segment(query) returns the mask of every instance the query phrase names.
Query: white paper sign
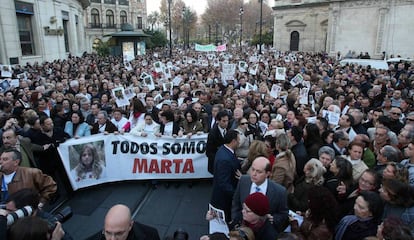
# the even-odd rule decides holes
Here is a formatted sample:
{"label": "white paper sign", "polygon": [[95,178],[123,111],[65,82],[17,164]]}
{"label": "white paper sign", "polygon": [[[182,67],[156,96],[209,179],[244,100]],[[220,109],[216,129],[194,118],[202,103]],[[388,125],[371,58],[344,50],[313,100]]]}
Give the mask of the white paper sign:
{"label": "white paper sign", "polygon": [[292,86],[295,86],[303,82],[303,77],[300,73],[298,74],[293,78],[292,78],[290,82]]}
{"label": "white paper sign", "polygon": [[249,69],[249,74],[252,75],[256,75],[258,68],[258,64],[256,64],[252,65]]}
{"label": "white paper sign", "polygon": [[277,67],[276,70],[275,78],[276,80],[280,80],[284,81],[286,78],[286,68],[284,67]]}
{"label": "white paper sign", "polygon": [[279,85],[273,84],[271,90],[269,94],[274,98],[278,98],[281,90],[281,87]]}
{"label": "white paper sign", "polygon": [[225,220],[225,214],[223,210],[216,208],[210,204],[209,205],[209,211],[211,211],[214,218],[209,221],[209,233],[211,234],[216,232],[220,232],[225,234],[227,235],[229,234],[229,230],[227,224]]}
{"label": "white paper sign", "polygon": [[307,88],[302,88],[301,90],[300,88],[299,99],[299,103],[302,104],[306,104],[307,106],[308,102],[308,95],[309,89]]}
{"label": "white paper sign", "polygon": [[331,111],[323,110],[322,113],[322,118],[323,116],[326,120],[327,118],[328,123],[332,125],[338,125],[340,117],[340,113],[336,113]]}
{"label": "white paper sign", "polygon": [[158,73],[164,72],[163,71],[163,66],[162,62],[158,61],[153,64],[154,68],[154,70]]}
{"label": "white paper sign", "polygon": [[129,106],[129,100],[125,93],[125,91],[123,87],[118,87],[113,89],[112,90],[112,95],[115,97],[116,103],[118,107]]}
{"label": "white paper sign", "polygon": [[239,61],[238,66],[239,71],[244,73],[245,72],[247,71],[248,65],[245,61]]}

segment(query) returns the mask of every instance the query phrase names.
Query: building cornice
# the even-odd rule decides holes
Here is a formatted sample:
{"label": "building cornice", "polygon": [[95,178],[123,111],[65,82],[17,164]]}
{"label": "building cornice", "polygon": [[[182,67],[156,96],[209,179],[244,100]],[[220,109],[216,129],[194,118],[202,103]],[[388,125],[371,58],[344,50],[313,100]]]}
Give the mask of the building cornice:
{"label": "building cornice", "polygon": [[90,7],[90,1],[88,0],[78,0],[81,4],[83,9],[86,9],[89,5]]}

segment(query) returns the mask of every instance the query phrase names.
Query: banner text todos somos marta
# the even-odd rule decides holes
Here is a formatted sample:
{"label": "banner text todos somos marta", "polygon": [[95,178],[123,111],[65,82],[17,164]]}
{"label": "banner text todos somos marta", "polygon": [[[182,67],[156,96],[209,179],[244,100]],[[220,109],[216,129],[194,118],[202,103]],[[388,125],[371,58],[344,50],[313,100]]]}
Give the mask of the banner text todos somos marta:
{"label": "banner text todos somos marta", "polygon": [[140,179],[187,179],[210,178],[213,176],[207,171],[206,143],[207,135],[194,135],[190,138],[184,137],[180,138],[164,137],[159,138],[154,136],[142,137],[127,134],[121,135],[108,134],[110,135],[99,134],[77,139],[71,139],[60,145],[58,149],[64,166],[74,190],[103,183],[116,181]]}

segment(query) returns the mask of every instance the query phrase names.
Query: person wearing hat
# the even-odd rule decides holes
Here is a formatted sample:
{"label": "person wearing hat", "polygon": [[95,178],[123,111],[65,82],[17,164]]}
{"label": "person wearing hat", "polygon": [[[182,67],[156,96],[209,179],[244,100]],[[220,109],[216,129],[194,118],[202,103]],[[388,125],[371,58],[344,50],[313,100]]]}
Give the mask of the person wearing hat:
{"label": "person wearing hat", "polygon": [[277,232],[282,232],[286,228],[286,224],[288,220],[287,193],[286,189],[281,185],[268,179],[271,169],[269,160],[265,157],[260,157],[254,158],[250,171],[250,175],[247,174],[242,176],[239,181],[233,197],[232,208],[232,223],[237,224],[243,221],[244,214],[243,213],[244,203],[248,196],[253,193],[258,192],[265,194],[270,204],[270,208],[268,217],[274,228]]}
{"label": "person wearing hat", "polygon": [[278,234],[275,228],[273,227],[268,218],[267,215],[270,211],[270,205],[269,200],[266,195],[259,192],[255,192],[249,195],[245,200],[243,204],[243,211],[242,209],[243,220],[242,225],[248,227],[254,231],[255,239],[259,240],[276,239]]}

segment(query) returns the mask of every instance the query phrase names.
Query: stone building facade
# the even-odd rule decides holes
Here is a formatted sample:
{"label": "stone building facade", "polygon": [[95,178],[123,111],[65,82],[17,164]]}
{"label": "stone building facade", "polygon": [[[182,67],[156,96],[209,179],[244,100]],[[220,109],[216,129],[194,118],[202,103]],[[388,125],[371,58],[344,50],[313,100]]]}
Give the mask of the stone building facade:
{"label": "stone building facade", "polygon": [[86,38],[88,43],[87,47],[87,51],[91,53],[92,49],[93,43],[100,40],[107,40],[106,35],[116,32],[121,31],[122,24],[127,23],[131,24],[136,29],[145,29],[147,24],[146,0],[91,0],[90,6],[86,9],[85,16],[85,28]]}
{"label": "stone building facade", "polygon": [[354,51],[358,54],[362,52],[368,52],[373,58],[380,58],[384,52],[388,55],[398,55],[414,58],[414,49],[411,44],[414,33],[414,0],[275,0],[273,9],[274,19],[274,48],[286,51],[325,51],[334,56],[339,51],[345,55],[348,51]]}
{"label": "stone building facade", "polygon": [[24,64],[27,62],[37,62],[50,61],[55,59],[66,58],[69,53],[76,55],[80,55],[86,48],[83,19],[84,10],[89,4],[89,0],[1,0],[0,17],[0,63],[5,64]]}

